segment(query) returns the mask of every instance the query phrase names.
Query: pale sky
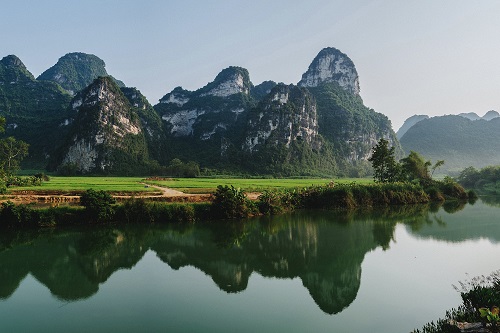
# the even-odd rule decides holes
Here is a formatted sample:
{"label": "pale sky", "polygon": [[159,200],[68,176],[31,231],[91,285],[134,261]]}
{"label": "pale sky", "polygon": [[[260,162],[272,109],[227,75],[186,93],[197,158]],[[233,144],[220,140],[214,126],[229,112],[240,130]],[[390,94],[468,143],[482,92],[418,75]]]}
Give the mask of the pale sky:
{"label": "pale sky", "polygon": [[438,115],[476,112],[481,116],[489,110],[500,110],[500,0],[253,0],[249,1],[229,0],[144,0],[140,1],[118,0],[0,0],[0,57],[16,54],[36,77],[54,64],[60,57],[69,52],[93,53],[105,61],[108,73],[141,91],[154,106],[163,95],[178,86],[194,91],[212,81],[221,70],[229,66],[240,66],[249,70],[251,80],[255,85],[267,80],[296,84],[320,49],[327,47],[338,48],[352,59],[360,76],[361,96],[367,106],[388,116],[396,131],[407,117],[416,114]]}

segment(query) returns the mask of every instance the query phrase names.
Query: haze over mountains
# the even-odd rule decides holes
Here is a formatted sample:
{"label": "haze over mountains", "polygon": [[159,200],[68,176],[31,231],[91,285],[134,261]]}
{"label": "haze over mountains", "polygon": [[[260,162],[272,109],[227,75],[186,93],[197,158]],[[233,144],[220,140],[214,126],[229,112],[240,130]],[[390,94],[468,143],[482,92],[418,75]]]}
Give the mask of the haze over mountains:
{"label": "haze over mountains", "polygon": [[[358,72],[348,56],[334,48],[325,48],[318,53],[298,83],[288,85],[270,80],[254,85],[247,70],[236,66],[225,68],[208,84],[194,91],[189,91],[178,87],[167,93],[153,107],[137,88],[126,88],[125,84],[107,73],[104,61],[93,55],[82,53],[69,53],[35,79],[17,56],[5,56],[0,62],[0,115],[7,118],[6,134],[30,143],[30,154],[23,164],[25,168],[57,170],[75,174],[140,174],[161,172],[174,159],[197,162],[203,168],[217,172],[287,176],[294,175],[312,176],[317,175],[364,176],[370,172],[370,164],[367,160],[373,147],[381,137],[389,140],[401,158],[403,151],[387,117],[365,106],[361,97]],[[453,167],[458,167],[462,154],[435,144],[447,141],[430,134],[427,124],[433,124],[440,117],[415,116],[408,119],[398,132],[405,151],[416,150],[426,158],[443,159]],[[469,135],[493,133],[495,128],[483,130],[484,122],[493,127],[499,114],[491,110],[480,120],[469,120],[481,118],[473,113],[455,116],[472,123]],[[461,127],[443,131],[455,135],[469,133]],[[484,162],[496,162],[495,155],[488,150],[480,149],[490,158]],[[434,146],[425,145],[428,140],[434,142]],[[449,126],[455,122],[445,122]]]}
{"label": "haze over mountains", "polygon": [[457,172],[469,166],[480,168],[487,166],[500,164],[500,114],[495,111],[489,111],[482,117],[472,113],[432,117],[424,116],[414,116],[409,118],[398,132],[398,136],[402,145],[407,153],[412,150],[420,153],[431,161],[444,160],[446,164],[441,168],[441,172]]}

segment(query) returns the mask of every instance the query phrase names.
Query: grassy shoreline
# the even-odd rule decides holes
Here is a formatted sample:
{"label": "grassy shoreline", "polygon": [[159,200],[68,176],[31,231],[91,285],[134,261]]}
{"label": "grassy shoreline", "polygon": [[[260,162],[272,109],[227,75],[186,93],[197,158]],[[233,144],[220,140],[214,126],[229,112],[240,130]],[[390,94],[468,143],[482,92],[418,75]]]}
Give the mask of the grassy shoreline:
{"label": "grassy shoreline", "polygon": [[[219,185],[213,195],[213,201],[202,203],[174,203],[156,202],[132,198],[118,205],[108,192],[101,190],[88,190],[82,195],[81,204],[85,207],[53,207],[36,209],[29,205],[16,205],[10,202],[2,203],[0,207],[0,227],[16,228],[49,227],[79,224],[161,223],[190,223],[243,218],[258,215],[275,215],[299,209],[344,209],[349,210],[379,206],[408,205],[451,200],[466,200],[470,197],[461,186],[455,183],[443,183],[437,182],[431,187],[424,189],[420,184],[406,183],[376,183],[366,184],[333,182],[320,186],[264,190],[256,201],[249,200],[241,188],[225,185]],[[85,204],[83,198],[86,194],[91,196],[90,204]]]}

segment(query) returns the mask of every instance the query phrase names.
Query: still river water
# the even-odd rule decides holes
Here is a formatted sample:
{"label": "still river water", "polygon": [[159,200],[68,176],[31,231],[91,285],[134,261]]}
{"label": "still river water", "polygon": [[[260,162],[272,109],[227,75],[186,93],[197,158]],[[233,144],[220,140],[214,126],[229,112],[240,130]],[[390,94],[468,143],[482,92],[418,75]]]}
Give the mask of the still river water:
{"label": "still river water", "polygon": [[452,205],[441,207],[400,207],[368,213],[345,213],[326,211],[308,211],[270,218],[257,218],[229,225],[176,227],[143,227],[135,226],[8,233],[0,231],[0,332],[385,332],[408,332],[444,315],[446,310],[460,305],[460,295],[452,286],[475,276],[490,273],[500,267],[500,203],[484,197],[473,205]]}

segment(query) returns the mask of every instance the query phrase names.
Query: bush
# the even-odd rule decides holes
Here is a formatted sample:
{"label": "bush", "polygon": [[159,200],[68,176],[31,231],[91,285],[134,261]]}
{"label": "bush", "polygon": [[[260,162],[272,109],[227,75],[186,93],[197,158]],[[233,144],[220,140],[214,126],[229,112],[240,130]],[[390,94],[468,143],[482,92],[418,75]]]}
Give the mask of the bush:
{"label": "bush", "polygon": [[92,189],[88,189],[80,198],[80,203],[85,209],[85,214],[91,221],[96,222],[110,222],[114,214],[114,209],[112,206],[115,202],[115,201],[110,194],[102,190],[98,191]]}
{"label": "bush", "polygon": [[276,191],[272,191],[265,190],[259,197],[257,203],[260,213],[267,215],[275,215],[283,213],[284,211],[291,210],[294,208],[293,200],[291,194],[287,191],[280,192]]}
{"label": "bush", "polygon": [[219,185],[216,191],[213,195],[211,210],[212,216],[216,218],[226,219],[247,217],[255,213],[255,208],[254,203],[247,199],[244,192],[240,189],[233,186],[225,186]]}

